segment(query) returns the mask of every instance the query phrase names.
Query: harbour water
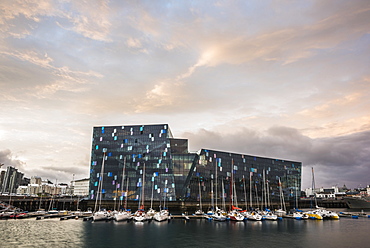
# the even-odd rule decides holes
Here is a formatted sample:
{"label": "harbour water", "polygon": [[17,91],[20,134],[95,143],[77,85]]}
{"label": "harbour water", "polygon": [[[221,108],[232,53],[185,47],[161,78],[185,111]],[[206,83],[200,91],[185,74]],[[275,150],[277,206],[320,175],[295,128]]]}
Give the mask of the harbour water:
{"label": "harbour water", "polygon": [[173,219],[168,222],[116,222],[112,221],[106,222],[95,222],[70,219],[72,220],[46,219],[42,220],[30,219],[9,219],[0,221],[0,247],[337,247],[369,247],[370,218],[361,217],[357,219],[345,218],[338,220],[303,220],[285,219],[277,221],[267,221],[217,222],[204,219]]}

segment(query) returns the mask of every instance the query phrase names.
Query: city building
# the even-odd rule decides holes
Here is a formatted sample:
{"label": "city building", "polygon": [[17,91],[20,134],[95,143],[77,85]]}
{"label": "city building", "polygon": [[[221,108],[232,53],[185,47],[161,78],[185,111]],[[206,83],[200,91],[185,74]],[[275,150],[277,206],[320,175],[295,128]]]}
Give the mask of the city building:
{"label": "city building", "polygon": [[14,194],[17,192],[17,188],[24,183],[23,176],[24,174],[20,172],[17,171],[19,170],[11,166],[8,166],[6,171],[2,173],[1,178],[0,187],[0,191],[1,193]]}
{"label": "city building", "polygon": [[88,178],[84,178],[86,179],[75,180],[74,183],[74,190],[73,195],[80,196],[84,197],[89,195],[89,185],[90,179]]}
{"label": "city building", "polygon": [[331,188],[324,188],[324,187],[312,189],[313,188],[309,188],[305,189],[305,192],[308,197],[312,197],[316,196],[317,198],[328,199],[333,198],[342,197],[346,195],[347,188],[345,186],[343,187],[332,186]]}
{"label": "city building", "polygon": [[157,125],[103,126],[93,128],[89,189],[89,199],[96,199],[97,195],[102,194],[103,199],[117,199],[127,197],[128,200],[134,200],[138,201],[142,199],[160,201],[198,201],[201,195],[203,201],[230,201],[248,202],[279,201],[281,186],[285,199],[299,197],[301,192],[301,162],[220,151],[215,150],[203,149],[197,152],[188,152],[188,139],[174,138],[168,124],[159,124]]}

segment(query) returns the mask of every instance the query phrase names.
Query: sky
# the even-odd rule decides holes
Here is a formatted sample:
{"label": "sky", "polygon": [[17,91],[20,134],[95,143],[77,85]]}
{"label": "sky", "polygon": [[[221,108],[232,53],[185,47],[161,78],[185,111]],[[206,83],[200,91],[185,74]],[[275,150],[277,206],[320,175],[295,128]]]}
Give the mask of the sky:
{"label": "sky", "polygon": [[316,187],[346,186],[350,188],[364,187],[370,183],[370,2],[366,0],[310,0],[294,1],[290,0],[166,1],[152,1],[36,0],[2,0],[0,7],[0,163],[17,168],[28,177],[37,176],[53,181],[66,182],[89,177],[92,131],[94,126],[158,124],[169,124],[175,138],[188,138],[190,152],[205,148],[302,162],[302,189],[311,187],[313,167]]}

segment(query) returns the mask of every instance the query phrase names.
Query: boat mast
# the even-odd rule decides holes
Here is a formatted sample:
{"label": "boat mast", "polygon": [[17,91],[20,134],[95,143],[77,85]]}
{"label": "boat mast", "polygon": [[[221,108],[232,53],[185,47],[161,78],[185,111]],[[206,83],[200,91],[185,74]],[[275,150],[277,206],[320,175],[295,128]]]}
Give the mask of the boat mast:
{"label": "boat mast", "polygon": [[151,204],[150,209],[152,209],[153,205],[153,200],[154,188],[154,184],[155,178],[153,175],[152,180],[152,185],[151,200]]}
{"label": "boat mast", "polygon": [[258,208],[260,208],[260,204],[259,201],[257,184],[256,183],[254,184],[256,199],[256,204]]}
{"label": "boat mast", "polygon": [[280,191],[279,189],[280,193],[280,201],[281,207],[285,212],[286,210],[286,209],[284,197],[282,189],[282,186],[280,178],[279,179],[279,183]]}
{"label": "boat mast", "polygon": [[127,203],[128,193],[129,181],[129,177],[127,177],[126,188],[125,199],[124,208],[126,211],[127,207]]}
{"label": "boat mast", "polygon": [[315,183],[314,174],[314,170],[312,166],[312,188],[314,196],[315,206],[316,207],[318,207],[317,202],[315,188]]}
{"label": "boat mast", "polygon": [[213,181],[211,178],[211,201],[212,211],[214,211],[214,198],[213,185]]}
{"label": "boat mast", "polygon": [[250,199],[250,209],[254,208],[252,206],[252,173],[254,172],[250,172],[250,179],[249,177],[250,185],[249,189],[250,193],[249,191]]}
{"label": "boat mast", "polygon": [[247,199],[246,184],[245,183],[245,177],[243,174],[243,182],[244,194],[244,198],[246,210],[248,209],[247,202],[248,204]]}
{"label": "boat mast", "polygon": [[202,199],[201,192],[201,188],[200,181],[198,182],[199,190],[199,197],[200,209],[202,212],[202,202],[201,197]]}
{"label": "boat mast", "polygon": [[268,208],[267,203],[267,196],[266,181],[266,173],[264,168],[263,173],[263,190],[264,202],[264,206],[261,208]]}
{"label": "boat mast", "polygon": [[296,180],[295,194],[296,202],[296,209],[300,208],[298,206],[298,177]]}
{"label": "boat mast", "polygon": [[126,157],[124,157],[124,164],[122,172],[121,188],[120,190],[121,194],[119,202],[119,206],[122,206],[123,192],[123,187],[125,175],[126,163]]}
{"label": "boat mast", "polygon": [[237,196],[235,182],[233,184],[234,189],[235,201],[235,206],[238,207]]}
{"label": "boat mast", "polygon": [[165,205],[166,207],[166,198],[168,189],[167,186],[167,182],[168,182],[166,178],[165,183],[164,193],[163,206],[164,211],[166,209]]}
{"label": "boat mast", "polygon": [[217,179],[217,158],[215,158],[215,205],[217,210],[217,202],[218,192],[217,188],[218,184]]}
{"label": "boat mast", "polygon": [[234,198],[233,183],[234,185],[233,180],[234,180],[233,177],[234,172],[233,174],[234,167],[233,160],[232,158],[231,169],[231,186],[230,184],[231,188],[230,186],[231,190],[231,204],[232,206],[230,208],[230,212],[232,209],[233,204],[234,206]]}
{"label": "boat mast", "polygon": [[267,208],[270,209],[271,205],[270,199],[269,186],[269,182],[270,181],[266,180],[267,195]]}
{"label": "boat mast", "polygon": [[222,179],[222,194],[223,198],[222,196],[223,201],[222,199],[223,203],[223,210],[226,211],[225,196],[224,181],[223,177]]}
{"label": "boat mast", "polygon": [[145,186],[144,188],[145,184],[145,161],[144,163],[143,170],[142,185],[142,206],[141,204],[143,210],[144,208],[144,203],[145,197],[144,199],[145,190]]}
{"label": "boat mast", "polygon": [[96,211],[98,200],[99,198],[99,211],[101,207],[102,189],[103,178],[104,168],[105,160],[105,156],[107,149],[105,148],[103,148],[103,155],[101,171],[99,175],[99,182],[98,186],[97,195],[94,208],[94,212],[96,212]]}

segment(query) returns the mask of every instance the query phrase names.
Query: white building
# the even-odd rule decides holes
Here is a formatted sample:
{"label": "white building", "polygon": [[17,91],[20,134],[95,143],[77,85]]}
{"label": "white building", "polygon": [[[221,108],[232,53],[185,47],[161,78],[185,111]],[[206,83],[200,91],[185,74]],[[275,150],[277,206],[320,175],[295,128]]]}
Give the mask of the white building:
{"label": "white building", "polygon": [[17,189],[17,194],[31,196],[36,196],[43,195],[41,196],[50,195],[66,195],[68,192],[69,188],[67,184],[61,184],[57,185],[52,183],[48,180],[43,180],[39,177],[32,177],[29,184],[26,186],[19,186]]}
{"label": "white building", "polygon": [[315,193],[316,195],[316,197],[325,199],[338,197],[345,196],[346,194],[345,192],[341,192],[338,187],[334,186],[330,188],[322,188],[324,187],[312,189],[313,188],[307,188],[305,191],[307,197],[313,197]]}
{"label": "white building", "polygon": [[88,178],[84,178],[86,179],[75,180],[74,183],[74,193],[72,194],[79,196],[88,196],[89,194],[89,183],[90,179]]}
{"label": "white building", "polygon": [[27,195],[27,191],[28,187],[26,186],[19,186],[17,189],[17,195]]}

